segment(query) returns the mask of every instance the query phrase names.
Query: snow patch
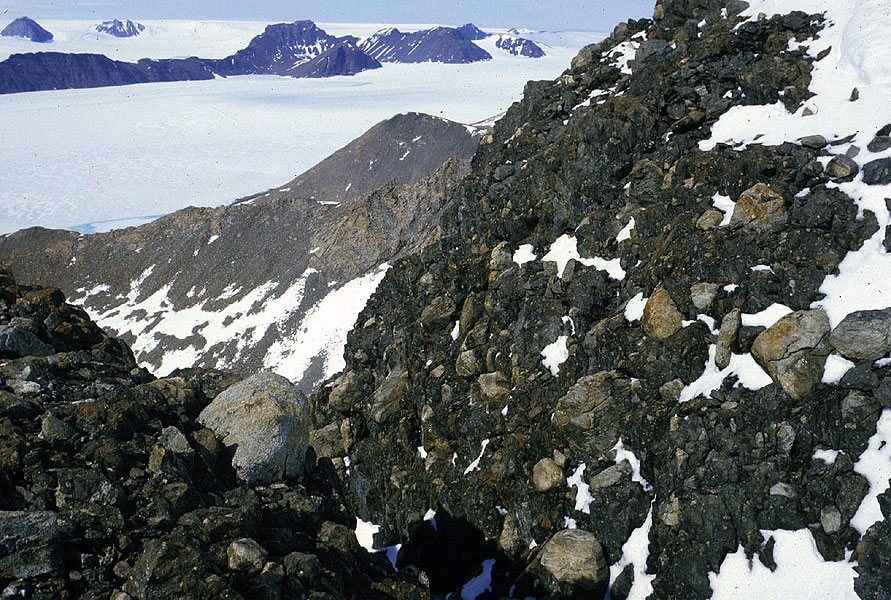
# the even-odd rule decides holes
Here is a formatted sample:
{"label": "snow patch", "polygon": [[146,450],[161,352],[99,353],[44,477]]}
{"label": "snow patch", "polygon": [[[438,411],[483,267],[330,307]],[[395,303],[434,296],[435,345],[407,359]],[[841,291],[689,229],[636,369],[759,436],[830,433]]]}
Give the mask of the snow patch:
{"label": "snow patch", "polygon": [[709,397],[712,392],[720,388],[725,378],[732,375],[738,377],[734,387],[740,385],[751,390],[758,390],[772,383],[770,376],[759,366],[750,353],[740,355],[732,353],[730,363],[724,370],[719,370],[716,364],[717,345],[713,344],[709,348],[709,354],[703,374],[695,381],[684,387],[679,398],[679,402],[685,402],[700,396]]}
{"label": "snow patch", "polygon": [[478,469],[481,458],[482,458],[486,448],[490,441],[489,439],[484,439],[481,444],[481,448],[480,453],[476,459],[470,463],[466,469],[464,470],[463,475],[466,475],[473,471]]}
{"label": "snow patch", "polygon": [[632,298],[627,303],[624,311],[624,315],[627,321],[631,322],[638,321],[642,318],[645,306],[649,299],[648,297],[644,297],[642,293],[638,293]]}
{"label": "snow patch", "polygon": [[558,337],[556,341],[546,346],[541,352],[541,356],[543,357],[542,364],[549,369],[553,376],[559,375],[560,366],[569,358],[569,352],[567,346],[568,336],[563,335]]}
{"label": "snow patch", "polygon": [[833,353],[828,356],[826,362],[824,369],[824,373],[821,382],[827,384],[837,384],[848,371],[856,365],[852,362],[837,354]]}
{"label": "snow patch", "polygon": [[631,217],[628,222],[618,234],[616,238],[616,242],[621,242],[627,240],[631,238],[631,233],[635,226],[635,221],[634,217]]}
{"label": "snow patch", "polygon": [[867,448],[860,456],[854,467],[855,472],[860,473],[869,481],[870,489],[851,521],[851,525],[863,535],[872,524],[878,521],[884,520],[877,497],[888,489],[891,476],[891,409],[885,409],[879,419],[876,426],[876,433],[870,438]]}
{"label": "snow patch", "polygon": [[769,328],[773,325],[780,319],[793,311],[787,306],[777,303],[773,303],[767,308],[757,313],[743,313],[741,316],[741,322],[743,326],[757,326]]}
{"label": "snow patch", "polygon": [[808,529],[795,531],[779,530],[761,532],[765,539],[774,538],[775,542],[773,554],[777,567],[773,573],[756,558],[748,559],[742,546],[735,552],[726,556],[717,574],[710,573],[709,578],[714,600],[737,600],[741,598],[757,598],[761,600],[858,600],[853,587],[855,575],[853,563],[825,561],[819,553],[812,535]]}
{"label": "snow patch", "polygon": [[627,273],[621,268],[620,259],[607,260],[599,257],[587,258],[582,258],[579,254],[577,247],[577,239],[573,235],[565,234],[553,242],[548,252],[540,259],[544,262],[557,262],[558,276],[562,278],[566,266],[571,258],[586,266],[593,266],[597,269],[607,272],[610,278],[622,281]]}
{"label": "snow patch", "polygon": [[520,265],[537,260],[537,257],[531,244],[522,244],[515,252],[513,256],[513,260],[516,264]]}
{"label": "snow patch", "polygon": [[575,506],[575,510],[590,514],[590,505],[593,501],[593,497],[590,492],[590,485],[584,481],[584,472],[586,468],[586,463],[581,463],[576,469],[574,473],[566,479],[568,487],[576,487]]}

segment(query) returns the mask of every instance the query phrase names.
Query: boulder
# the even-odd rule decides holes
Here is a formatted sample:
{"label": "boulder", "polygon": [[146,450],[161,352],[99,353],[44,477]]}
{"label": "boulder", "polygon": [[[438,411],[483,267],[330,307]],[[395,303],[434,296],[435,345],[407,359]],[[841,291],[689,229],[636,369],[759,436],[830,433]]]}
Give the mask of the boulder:
{"label": "boulder", "polygon": [[659,340],[664,340],[670,337],[682,329],[683,316],[677,308],[666,289],[660,288],[650,297],[645,306],[641,322],[645,333],[652,338]]}
{"label": "boulder", "polygon": [[717,283],[711,283],[699,282],[692,285],[690,290],[691,294],[691,299],[695,307],[699,310],[704,310],[708,308],[714,300],[720,287]]}
{"label": "boulder", "polygon": [[757,336],[752,345],[751,351],[754,358],[782,388],[791,397],[799,399],[812,391],[822,378],[824,368],[829,349],[827,340],[830,329],[828,317],[822,309],[793,312],[780,319],[772,326]]}
{"label": "boulder", "polygon": [[0,578],[9,577],[27,579],[51,574],[61,569],[61,561],[58,555],[60,540],[60,529],[56,513],[43,511],[0,511]]}
{"label": "boulder", "polygon": [[735,308],[722,319],[717,342],[716,357],[716,364],[719,369],[725,369],[730,363],[732,352],[732,347],[736,342],[738,333],[741,326],[741,311]]}
{"label": "boulder", "polygon": [[271,373],[261,373],[228,388],[200,413],[198,421],[216,434],[228,448],[235,450],[232,462],[239,479],[249,484],[269,483],[302,474],[305,455],[308,445],[309,405],[302,393],[285,378]]}
{"label": "boulder", "polygon": [[845,317],[831,333],[829,339],[830,345],[847,358],[854,360],[876,360],[888,355],[891,350],[891,307],[881,310],[867,310],[854,312]]}
{"label": "boulder", "polygon": [[262,569],[265,563],[265,559],[268,553],[261,545],[251,538],[241,538],[230,543],[227,549],[228,569],[235,571],[239,571],[251,573],[257,573]]}
{"label": "boulder", "polygon": [[773,232],[783,228],[788,220],[788,215],[783,197],[772,189],[768,184],[758,183],[741,193],[737,201],[730,222],[730,228],[742,228],[758,232]]}
{"label": "boulder", "polygon": [[554,423],[559,426],[564,426],[572,424],[585,429],[590,429],[595,423],[600,413],[605,410],[610,401],[630,394],[631,381],[620,377],[616,371],[602,371],[592,375],[583,377],[578,380],[563,397],[558,400],[553,419]]}
{"label": "boulder", "polygon": [[857,163],[847,156],[839,154],[833,157],[826,166],[826,171],[832,178],[843,179],[852,177],[858,173],[859,169]]}
{"label": "boulder", "polygon": [[597,592],[604,591],[609,578],[609,566],[606,560],[600,543],[594,534],[580,529],[565,529],[554,534],[543,546],[527,569],[527,573],[532,576],[536,588],[544,591],[548,598],[561,599],[565,598],[596,597]]}
{"label": "boulder", "polygon": [[564,482],[563,471],[552,458],[543,458],[534,465],[532,478],[535,489],[539,492],[546,492],[560,485]]}
{"label": "boulder", "polygon": [[865,164],[863,168],[863,182],[870,185],[886,185],[891,182],[891,158],[886,157],[874,160]]}
{"label": "boulder", "polygon": [[457,308],[455,303],[447,294],[436,298],[427,306],[423,309],[420,319],[421,324],[428,328],[440,327],[448,323],[454,314]]}
{"label": "boulder", "polygon": [[14,318],[6,325],[0,326],[0,358],[14,358],[28,356],[34,356],[38,357],[47,356],[55,353],[53,346],[42,341],[35,332],[36,325],[31,319],[19,318]]}
{"label": "boulder", "polygon": [[478,376],[478,382],[481,389],[481,393],[487,398],[491,400],[497,400],[509,394],[511,389],[510,381],[501,373],[497,372],[488,373]]}

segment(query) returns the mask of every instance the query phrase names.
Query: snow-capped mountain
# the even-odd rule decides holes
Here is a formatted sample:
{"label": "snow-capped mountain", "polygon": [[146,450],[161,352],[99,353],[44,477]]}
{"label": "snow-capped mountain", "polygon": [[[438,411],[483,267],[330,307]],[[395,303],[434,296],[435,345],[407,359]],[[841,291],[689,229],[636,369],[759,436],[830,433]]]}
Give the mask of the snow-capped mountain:
{"label": "snow-capped mountain", "polygon": [[46,30],[33,20],[27,17],[20,17],[11,22],[0,32],[0,36],[11,37],[19,37],[28,39],[34,42],[43,43],[48,43],[53,41],[54,35]]}
{"label": "snow-capped mountain", "polygon": [[97,32],[107,34],[116,37],[123,38],[136,37],[146,30],[143,24],[129,20],[122,21],[115,19],[110,21],[105,21],[99,24],[95,28]]}
{"label": "snow-capped mountain", "polygon": [[540,58],[545,56],[545,52],[533,41],[523,38],[502,34],[496,36],[495,45],[497,48],[515,56],[522,56],[530,58]]}
{"label": "snow-capped mountain", "polygon": [[453,63],[466,63],[492,59],[491,55],[454,28],[437,27],[432,29],[405,33],[395,28],[389,28],[378,32],[361,42],[360,48],[381,62],[417,63],[428,62]]}
{"label": "snow-capped mountain", "polygon": [[334,48],[348,39],[331,36],[310,21],[304,20],[291,23],[282,23],[267,26],[264,32],[253,39],[247,47],[224,59],[212,62],[214,71],[224,76],[248,74],[287,74],[296,67]]}

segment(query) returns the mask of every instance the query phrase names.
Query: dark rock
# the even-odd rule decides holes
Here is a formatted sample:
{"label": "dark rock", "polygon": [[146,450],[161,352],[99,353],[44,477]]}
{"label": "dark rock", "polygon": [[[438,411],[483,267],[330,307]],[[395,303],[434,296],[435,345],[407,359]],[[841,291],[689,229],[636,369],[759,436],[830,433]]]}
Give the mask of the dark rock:
{"label": "dark rock", "polygon": [[230,543],[227,549],[228,565],[229,569],[235,571],[242,571],[250,573],[257,573],[263,568],[268,552],[254,540],[249,538],[241,538]]}
{"label": "dark rock", "polygon": [[495,43],[496,47],[514,56],[521,56],[529,58],[540,58],[546,55],[542,48],[532,41],[524,38],[516,37],[505,35],[499,35]]}
{"label": "dark rock", "polygon": [[891,351],[891,309],[857,311],[846,316],[832,332],[829,338],[829,344],[845,357],[855,360],[876,360],[885,356]]}
{"label": "dark rock", "polygon": [[62,567],[60,551],[60,530],[57,513],[52,512],[0,511],[0,573],[5,577],[28,579],[49,575],[58,572]]}
{"label": "dark rock", "polygon": [[839,154],[833,157],[826,166],[826,171],[830,177],[838,179],[846,179],[855,176],[859,171],[859,165],[847,156]]}
{"label": "dark rock", "polygon": [[869,185],[885,185],[891,182],[891,158],[880,158],[866,163],[863,167],[863,182]]}
{"label": "dark rock", "polygon": [[867,146],[867,149],[871,152],[877,153],[886,150],[891,147],[891,136],[886,135],[884,136],[877,136],[873,138]]}
{"label": "dark rock", "polygon": [[819,149],[826,147],[828,143],[824,136],[817,134],[819,135],[812,135],[803,137],[799,141],[802,145],[810,148]]}
{"label": "dark rock", "polygon": [[47,356],[55,353],[55,349],[49,344],[38,338],[39,330],[34,322],[30,319],[14,318],[6,325],[0,326],[0,358],[15,358],[29,356]]}
{"label": "dark rock", "polygon": [[484,39],[489,36],[489,35],[470,22],[455,29],[468,40],[476,41]]}
{"label": "dark rock", "polygon": [[320,78],[338,76],[350,76],[364,71],[383,67],[380,63],[360,50],[353,43],[342,43],[332,48],[286,72],[287,75],[297,78]]}

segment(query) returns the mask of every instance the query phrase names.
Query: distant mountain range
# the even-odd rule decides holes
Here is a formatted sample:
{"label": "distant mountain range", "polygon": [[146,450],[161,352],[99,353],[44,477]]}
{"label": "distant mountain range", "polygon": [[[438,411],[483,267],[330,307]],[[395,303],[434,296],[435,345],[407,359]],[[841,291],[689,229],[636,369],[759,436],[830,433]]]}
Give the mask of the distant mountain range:
{"label": "distant mountain range", "polygon": [[[143,59],[134,63],[115,60],[99,54],[39,53],[14,54],[0,64],[0,94],[47,90],[101,87],[155,82],[199,80],[250,74],[271,74],[294,77],[325,77],[353,75],[366,70],[380,68],[382,62],[415,63],[431,62],[446,63],[466,63],[492,59],[492,55],[475,42],[494,37],[496,48],[512,55],[535,58],[544,56],[544,51],[532,41],[506,34],[489,35],[470,23],[457,28],[439,27],[405,34],[394,28],[383,30],[362,41],[352,36],[338,37],[330,35],[310,20],[270,25],[243,49],[223,59]],[[45,42],[52,40],[52,35],[30,19],[23,17],[10,24],[2,33]],[[144,25],[135,22],[114,20],[101,23],[95,30],[119,37],[135,37],[145,30]]]}

